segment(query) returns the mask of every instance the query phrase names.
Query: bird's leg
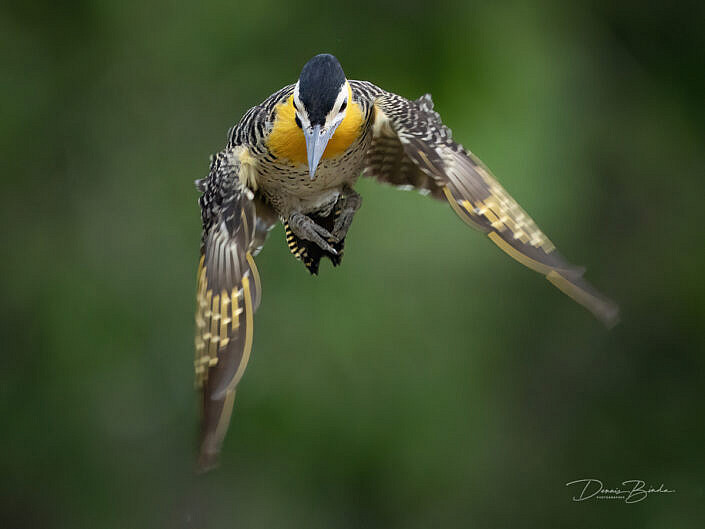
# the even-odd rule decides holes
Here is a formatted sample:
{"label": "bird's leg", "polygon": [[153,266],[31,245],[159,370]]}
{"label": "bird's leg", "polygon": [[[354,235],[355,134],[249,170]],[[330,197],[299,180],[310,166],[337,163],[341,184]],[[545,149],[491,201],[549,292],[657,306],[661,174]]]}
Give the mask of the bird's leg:
{"label": "bird's leg", "polygon": [[292,231],[298,238],[307,240],[315,243],[323,250],[337,256],[337,251],[328,242],[337,242],[337,240],[328,230],[314,222],[310,217],[298,212],[294,212],[289,217],[287,221]]}
{"label": "bird's leg", "polygon": [[337,216],[332,232],[333,236],[338,240],[344,239],[352,222],[354,215],[361,205],[362,200],[361,196],[349,187],[345,187],[338,202],[335,207]]}

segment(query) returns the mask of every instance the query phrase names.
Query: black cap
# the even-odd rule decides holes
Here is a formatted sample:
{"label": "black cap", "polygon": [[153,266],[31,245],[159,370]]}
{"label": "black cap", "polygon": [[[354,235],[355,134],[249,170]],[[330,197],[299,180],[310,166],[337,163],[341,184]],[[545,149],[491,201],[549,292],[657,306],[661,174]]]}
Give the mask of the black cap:
{"label": "black cap", "polygon": [[303,68],[299,80],[299,99],[304,106],[312,125],[318,124],[323,125],[327,115],[333,107],[341,88],[347,79],[337,58],[330,54],[319,54],[308,61]]}

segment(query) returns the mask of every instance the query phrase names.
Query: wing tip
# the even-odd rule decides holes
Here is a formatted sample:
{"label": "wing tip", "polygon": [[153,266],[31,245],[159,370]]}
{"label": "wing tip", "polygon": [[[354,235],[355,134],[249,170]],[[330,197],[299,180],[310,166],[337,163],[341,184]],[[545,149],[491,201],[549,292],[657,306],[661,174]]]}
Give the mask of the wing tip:
{"label": "wing tip", "polygon": [[202,446],[197,462],[195,470],[196,474],[204,474],[219,467],[219,451],[215,451]]}
{"label": "wing tip", "polygon": [[564,275],[554,270],[546,274],[546,279],[565,294],[584,307],[592,313],[594,317],[603,323],[607,329],[611,329],[619,323],[620,319],[620,312],[619,307],[616,303],[600,294],[586,281],[580,277],[570,279]]}
{"label": "wing tip", "polygon": [[620,315],[620,311],[618,306],[612,302],[610,302],[610,305],[607,310],[603,313],[602,317],[598,317],[606,327],[609,331],[610,330],[620,323],[621,318]]}
{"label": "wing tip", "polygon": [[235,390],[229,390],[223,398],[214,398],[208,396],[206,387],[203,397],[203,405],[199,452],[196,464],[196,472],[200,474],[216,468],[219,463],[219,456],[223,442],[229,426],[235,398]]}

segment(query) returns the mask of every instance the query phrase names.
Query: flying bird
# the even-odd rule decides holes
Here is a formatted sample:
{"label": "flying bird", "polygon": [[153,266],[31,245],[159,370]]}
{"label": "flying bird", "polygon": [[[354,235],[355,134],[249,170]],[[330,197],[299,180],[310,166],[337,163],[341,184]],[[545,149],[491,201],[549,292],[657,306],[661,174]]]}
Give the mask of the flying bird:
{"label": "flying bird", "polygon": [[247,112],[229,132],[225,148],[211,158],[209,176],[197,181],[203,229],[197,287],[195,375],[202,399],[199,467],[204,470],[214,466],[229,424],[237,385],[244,373],[252,349],[254,314],[260,303],[261,285],[254,259],[275,223],[282,222],[289,250],[313,275],[318,273],[321,258],[328,258],[335,267],[342,261],[346,235],[362,200],[353,187],[361,175],[406,189],[414,189],[446,202],[464,222],[484,233],[508,255],[542,275],[610,327],[619,318],[616,305],[596,291],[583,277],[584,270],[567,263],[552,243],[477,157],[451,138],[451,131],[443,124],[429,94],[411,101],[366,81],[348,80],[338,60],[331,54],[320,54],[305,63],[297,83],[284,87]]}

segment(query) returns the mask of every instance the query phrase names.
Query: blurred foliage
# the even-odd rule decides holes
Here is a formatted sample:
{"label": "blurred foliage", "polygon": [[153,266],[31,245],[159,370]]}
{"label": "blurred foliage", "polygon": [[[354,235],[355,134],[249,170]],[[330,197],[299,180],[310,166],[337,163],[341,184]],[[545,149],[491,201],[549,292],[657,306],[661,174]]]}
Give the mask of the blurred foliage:
{"label": "blurred foliage", "polygon": [[[705,141],[705,10],[703,2],[373,2],[362,0],[344,7],[322,2],[116,2],[83,0],[69,6],[52,2],[10,3],[0,8],[0,70],[3,227],[0,523],[1,527],[574,527],[691,528],[705,525],[704,381],[705,251],[702,242]],[[220,470],[200,478],[191,476],[198,408],[192,386],[192,315],[200,226],[193,180],[206,174],[209,154],[223,147],[226,132],[248,108],[296,77],[306,59],[322,50],[337,54],[350,78],[366,79],[410,98],[429,91],[456,138],[480,156],[572,261],[588,265],[588,279],[621,303],[624,321],[610,333],[535,273],[524,269],[463,225],[443,204],[361,180],[364,203],[350,232],[343,266],[312,279],[289,254],[279,227],[258,258],[265,295],[256,319],[255,349],[240,391]],[[677,490],[634,505],[604,501],[573,503],[566,482],[590,476],[614,485],[636,477]]]}

